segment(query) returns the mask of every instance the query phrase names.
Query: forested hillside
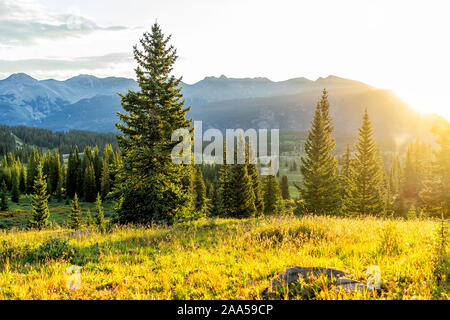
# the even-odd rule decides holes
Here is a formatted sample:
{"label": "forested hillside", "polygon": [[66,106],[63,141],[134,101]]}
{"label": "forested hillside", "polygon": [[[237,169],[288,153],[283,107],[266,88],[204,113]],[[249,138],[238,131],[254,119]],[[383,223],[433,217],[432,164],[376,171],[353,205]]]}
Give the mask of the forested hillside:
{"label": "forested hillside", "polygon": [[76,145],[83,149],[88,146],[92,147],[97,146],[103,149],[107,143],[115,147],[117,146],[116,134],[112,133],[101,133],[78,130],[71,130],[67,132],[56,132],[46,129],[22,126],[12,126],[0,125],[0,155],[17,150],[29,150],[34,147],[52,150],[57,148],[61,154],[68,154],[71,147]]}

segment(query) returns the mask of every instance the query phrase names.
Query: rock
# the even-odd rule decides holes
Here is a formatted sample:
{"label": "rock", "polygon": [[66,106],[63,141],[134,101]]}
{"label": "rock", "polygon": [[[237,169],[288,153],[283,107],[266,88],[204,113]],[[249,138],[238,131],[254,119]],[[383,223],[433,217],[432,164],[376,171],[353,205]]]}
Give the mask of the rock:
{"label": "rock", "polygon": [[[367,290],[372,290],[372,288],[366,284],[362,282],[348,278],[349,274],[345,272],[333,268],[313,267],[300,267],[296,266],[285,270],[270,281],[270,285],[263,293],[263,297],[267,299],[276,299],[283,298],[283,293],[286,284],[290,290],[296,282],[302,277],[304,282],[309,283],[320,277],[325,278],[336,286],[335,290],[337,291],[344,290],[348,292],[354,292],[360,290],[362,291]],[[311,298],[314,294],[313,290],[301,288],[303,289],[296,288],[296,293],[305,298]]]}

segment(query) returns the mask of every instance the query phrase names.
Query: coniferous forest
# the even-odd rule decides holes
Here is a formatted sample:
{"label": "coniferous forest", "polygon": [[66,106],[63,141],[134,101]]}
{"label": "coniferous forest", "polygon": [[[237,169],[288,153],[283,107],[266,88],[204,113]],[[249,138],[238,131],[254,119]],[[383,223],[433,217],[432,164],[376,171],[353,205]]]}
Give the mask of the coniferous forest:
{"label": "coniferous forest", "polygon": [[[297,139],[295,134],[288,140],[303,147],[293,155],[283,137],[280,142],[280,170],[275,174],[261,175],[262,164],[250,162],[251,144],[244,138],[245,162],[236,164],[178,164],[171,160],[171,151],[180,142],[171,140],[172,133],[179,128],[188,128],[189,148],[193,148],[193,120],[188,115],[190,107],[183,97],[180,85],[182,79],[173,72],[179,55],[168,37],[156,22],[133,49],[138,89],[120,94],[122,109],[117,115],[117,133],[102,133],[74,130],[65,133],[22,126],[0,126],[0,299],[345,299],[449,299],[449,250],[446,225],[450,214],[450,122],[444,122],[432,129],[433,139],[412,138],[397,152],[383,149],[378,142],[371,118],[371,109],[362,107],[359,129],[339,151],[333,115],[332,94],[325,88],[318,93],[309,130]],[[81,284],[66,287],[66,268],[76,266],[82,269]],[[296,265],[302,281],[284,282],[276,275]],[[236,156],[235,151],[224,147],[224,155]],[[317,269],[335,267],[321,273]],[[367,275],[369,269],[376,273]]]}

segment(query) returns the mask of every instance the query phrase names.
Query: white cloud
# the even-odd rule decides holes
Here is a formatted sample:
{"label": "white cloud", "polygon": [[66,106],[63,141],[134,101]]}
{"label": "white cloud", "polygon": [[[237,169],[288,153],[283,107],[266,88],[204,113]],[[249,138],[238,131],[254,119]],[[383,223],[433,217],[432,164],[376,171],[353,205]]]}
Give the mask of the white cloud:
{"label": "white cloud", "polygon": [[0,43],[4,46],[21,46],[34,44],[40,40],[55,40],[72,37],[80,37],[94,32],[103,31],[114,31],[127,29],[126,27],[117,25],[105,27],[100,26],[90,19],[80,15],[72,13],[66,14],[57,14],[51,13],[33,2],[20,0],[20,1],[3,0],[0,4]]}

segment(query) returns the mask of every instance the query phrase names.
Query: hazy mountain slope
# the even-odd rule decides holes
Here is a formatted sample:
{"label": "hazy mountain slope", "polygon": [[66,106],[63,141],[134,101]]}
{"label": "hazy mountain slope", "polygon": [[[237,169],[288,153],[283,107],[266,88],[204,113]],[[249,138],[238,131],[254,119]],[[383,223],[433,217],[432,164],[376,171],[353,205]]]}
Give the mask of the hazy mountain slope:
{"label": "hazy mountain slope", "polygon": [[[189,115],[196,120],[204,120],[204,127],[229,128],[278,128],[282,130],[305,130],[309,128],[315,106],[323,88],[328,90],[335,127],[338,132],[355,134],[360,125],[363,109],[367,107],[377,136],[389,136],[401,139],[428,134],[433,121],[438,117],[420,115],[412,110],[390,91],[377,89],[357,81],[331,76],[313,81],[303,78],[298,78],[277,82],[264,78],[253,78],[236,79],[223,77],[208,77],[194,84],[181,84],[187,104],[192,106]],[[64,81],[48,80],[39,81],[24,74],[15,74],[4,80],[0,80],[0,123],[11,125],[26,125],[59,130],[79,129],[98,131],[114,131],[117,119],[116,112],[122,110],[117,92],[126,93],[129,89],[138,90],[135,80],[123,78],[98,78],[87,75],[80,75]]]}

